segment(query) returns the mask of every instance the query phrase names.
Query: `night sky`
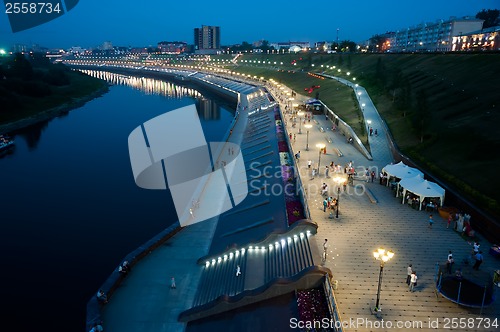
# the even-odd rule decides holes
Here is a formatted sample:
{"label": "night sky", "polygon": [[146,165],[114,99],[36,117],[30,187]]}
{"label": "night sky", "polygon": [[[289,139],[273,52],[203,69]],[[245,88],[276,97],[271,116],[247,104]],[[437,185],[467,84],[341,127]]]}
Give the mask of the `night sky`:
{"label": "night sky", "polygon": [[494,9],[500,7],[500,0],[431,0],[409,1],[394,0],[322,1],[293,1],[289,0],[263,1],[208,1],[194,0],[190,1],[154,0],[141,1],[123,0],[80,0],[76,7],[58,19],[28,30],[12,34],[4,9],[0,15],[0,47],[8,49],[14,42],[28,45],[37,44],[51,48],[68,48],[72,46],[93,47],[100,45],[105,41],[110,41],[116,46],[142,46],[155,45],[161,40],[193,42],[193,29],[202,25],[216,25],[221,27],[221,41],[224,46],[246,41],[251,43],[258,40],[265,39],[271,42],[286,41],[310,41],[335,40],[338,27],[340,40],[348,39],[357,42],[362,42],[374,35],[440,19],[447,19],[451,16],[459,17],[468,15],[473,16],[482,9]]}

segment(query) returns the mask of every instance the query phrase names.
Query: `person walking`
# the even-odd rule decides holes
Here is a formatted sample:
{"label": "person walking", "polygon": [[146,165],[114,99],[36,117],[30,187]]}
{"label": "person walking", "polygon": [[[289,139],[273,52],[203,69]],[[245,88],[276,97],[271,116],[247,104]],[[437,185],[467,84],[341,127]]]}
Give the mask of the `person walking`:
{"label": "person walking", "polygon": [[325,170],[326,176],[326,178],[329,178],[329,170],[330,170],[328,166],[324,166],[326,167],[326,172]]}
{"label": "person walking", "polygon": [[475,256],[475,263],[473,267],[474,270],[479,270],[479,267],[483,261],[483,258],[482,251],[479,251]]}
{"label": "person walking", "polygon": [[295,155],[295,156],[297,160],[297,162],[300,158],[300,149]]}
{"label": "person walking", "polygon": [[325,213],[328,205],[328,202],[326,198],[325,198],[323,202],[324,211]]}
{"label": "person walking", "polygon": [[432,226],[434,222],[433,217],[433,216],[431,213],[429,216],[429,224],[428,228],[432,229]]}
{"label": "person walking", "polygon": [[310,169],[312,164],[312,160],[308,160],[307,163],[309,169]]}
{"label": "person walking", "polygon": [[413,271],[412,266],[412,264],[409,264],[408,268],[407,266],[407,277],[406,282],[408,286],[410,285],[411,277]]}
{"label": "person walking", "polygon": [[327,252],[328,248],[328,239],[325,239],[324,243],[323,244],[323,261],[326,261]]}
{"label": "person walking", "polygon": [[236,275],[237,277],[241,275],[241,269],[239,265],[237,265],[236,271]]}
{"label": "person walking", "polygon": [[175,279],[174,277],[171,277],[171,284],[170,288],[173,289],[175,289],[176,288],[176,284]]}
{"label": "person walking", "polygon": [[410,280],[409,290],[410,292],[414,292],[415,287],[417,286],[417,282],[418,278],[416,274],[416,271],[412,271],[411,277]]}
{"label": "person walking", "polygon": [[453,254],[452,256],[452,251],[449,251],[449,252],[446,265],[448,274],[451,274],[452,272],[452,267],[454,263]]}

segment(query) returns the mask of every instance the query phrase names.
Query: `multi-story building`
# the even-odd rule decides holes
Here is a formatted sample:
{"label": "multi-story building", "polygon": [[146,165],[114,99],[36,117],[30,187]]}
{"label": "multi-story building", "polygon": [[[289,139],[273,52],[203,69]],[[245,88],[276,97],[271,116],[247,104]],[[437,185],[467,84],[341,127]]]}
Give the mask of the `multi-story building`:
{"label": "multi-story building", "polygon": [[158,43],[158,48],[161,54],[180,54],[186,52],[187,44],[188,43],[176,41],[172,42],[163,41]]}
{"label": "multi-story building", "polygon": [[203,26],[200,28],[194,28],[194,43],[195,53],[205,53],[203,54],[211,53],[215,53],[220,50],[220,27],[216,26]]}
{"label": "multi-story building", "polygon": [[489,28],[471,32],[467,34],[453,37],[452,44],[452,51],[487,51],[500,50],[500,26],[495,26]]}
{"label": "multi-story building", "polygon": [[443,52],[452,51],[453,37],[462,36],[471,32],[482,29],[483,20],[478,19],[471,17],[458,18],[452,17],[446,21],[442,20],[432,23],[427,23],[397,31],[390,40],[390,52]]}

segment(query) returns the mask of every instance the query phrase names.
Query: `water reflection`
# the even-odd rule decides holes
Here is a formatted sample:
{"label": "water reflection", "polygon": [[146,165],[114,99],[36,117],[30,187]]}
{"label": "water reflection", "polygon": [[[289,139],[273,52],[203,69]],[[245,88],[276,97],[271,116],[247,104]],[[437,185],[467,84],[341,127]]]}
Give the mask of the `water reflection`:
{"label": "water reflection", "polygon": [[43,132],[48,126],[49,120],[43,121],[15,131],[13,134],[16,136],[18,135],[24,138],[29,149],[30,150],[35,150],[41,138]]}
{"label": "water reflection", "polygon": [[219,105],[211,99],[204,97],[198,90],[191,88],[177,85],[170,82],[156,79],[137,76],[131,76],[104,71],[79,69],[82,72],[90,76],[104,80],[114,85],[120,85],[127,86],[140,91],[148,95],[160,95],[167,98],[177,98],[190,97],[195,98],[199,117],[205,120],[219,120],[221,116],[221,110]]}

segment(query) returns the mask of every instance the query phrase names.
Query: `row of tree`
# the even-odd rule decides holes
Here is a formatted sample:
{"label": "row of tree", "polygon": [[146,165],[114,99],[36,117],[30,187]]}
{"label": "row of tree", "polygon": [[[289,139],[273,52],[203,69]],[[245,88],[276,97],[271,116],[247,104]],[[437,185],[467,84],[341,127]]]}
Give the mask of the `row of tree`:
{"label": "row of tree", "polygon": [[52,94],[52,87],[62,86],[70,84],[70,80],[68,74],[69,69],[61,64],[55,65],[50,63],[44,54],[33,54],[27,55],[19,53],[10,56],[4,57],[0,59],[0,102],[4,107],[0,109],[6,112],[15,110],[22,106],[24,97],[41,98]]}

